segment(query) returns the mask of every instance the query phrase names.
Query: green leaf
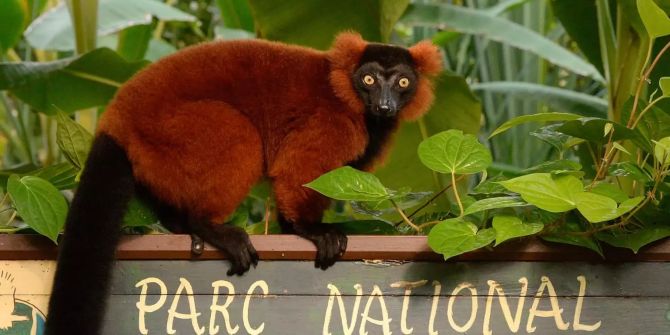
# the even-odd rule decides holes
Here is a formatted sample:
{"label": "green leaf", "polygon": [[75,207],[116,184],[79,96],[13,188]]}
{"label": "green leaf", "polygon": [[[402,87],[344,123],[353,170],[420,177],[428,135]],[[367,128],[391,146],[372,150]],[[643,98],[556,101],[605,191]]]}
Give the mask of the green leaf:
{"label": "green leaf", "polygon": [[564,159],[559,160],[548,161],[526,169],[521,171],[524,174],[540,173],[542,172],[551,173],[555,171],[577,171],[581,170],[582,166],[577,162],[570,160]]}
{"label": "green leaf", "polygon": [[630,233],[620,232],[601,232],[595,235],[599,240],[616,247],[627,248],[636,253],[644,246],[653,242],[670,236],[670,226],[662,225],[651,225],[649,226],[645,226]]}
{"label": "green leaf", "polygon": [[630,211],[638,205],[645,197],[637,197],[625,200],[617,207],[616,201],[606,196],[589,192],[582,192],[575,194],[574,198],[577,204],[577,208],[579,211],[589,222],[594,223],[609,221],[619,217]]}
{"label": "green leaf", "polygon": [[587,59],[598,68],[601,73],[604,73],[598,31],[597,13],[595,1],[573,0],[555,0],[550,2],[553,13],[558,19],[570,37],[577,45]]}
{"label": "green leaf", "polygon": [[302,0],[286,1],[264,0],[250,0],[249,2],[260,36],[266,39],[275,40],[308,46],[320,49],[325,49],[329,47],[335,34],[347,30],[354,30],[360,33],[367,41],[388,42],[391,29],[407,6],[408,0],[389,1],[379,0],[360,1],[356,0],[324,1]]}
{"label": "green leaf", "polygon": [[119,34],[117,48],[117,52],[128,61],[139,61],[143,59],[148,49],[150,40],[152,39],[153,28],[151,24],[139,25],[129,27],[123,30]]}
{"label": "green leaf", "polygon": [[434,251],[443,255],[445,260],[447,259],[488,245],[495,240],[496,235],[494,229],[483,229],[478,231],[477,227],[473,224],[459,219],[450,219],[437,224],[430,232],[428,236],[428,244]]}
{"label": "green leaf", "polygon": [[60,193],[55,187],[45,180],[34,176],[27,176],[21,177],[13,175],[8,179],[7,190],[13,201],[18,214],[32,229],[57,243],[57,238],[64,225],[68,208],[65,198]]}
{"label": "green leaf", "polygon": [[661,89],[664,97],[670,97],[670,77],[663,77],[659,79],[659,86]]}
{"label": "green leaf", "polygon": [[77,184],[75,178],[80,170],[74,167],[71,163],[67,162],[55,164],[34,171],[29,174],[46,180],[59,190],[73,189]]}
{"label": "green leaf", "polygon": [[221,17],[224,25],[227,28],[244,30],[250,32],[254,32],[254,23],[249,3],[245,0],[217,0],[216,2],[220,10]]}
{"label": "green leaf", "polygon": [[156,223],[158,220],[158,218],[154,212],[149,206],[148,204],[136,197],[132,197],[129,203],[127,210],[123,219],[123,227],[142,227],[149,226]]}
{"label": "green leaf", "polygon": [[21,0],[4,0],[0,2],[0,56],[4,56],[5,52],[14,46],[20,39],[24,24],[24,18],[25,18],[21,3]]}
{"label": "green leaf", "polygon": [[486,147],[479,143],[475,136],[468,134],[464,135],[462,131],[451,129],[453,130],[444,131],[425,140],[419,145],[418,152],[419,157],[423,164],[432,170],[442,173],[469,174],[480,172],[486,169],[492,162],[491,154]]}
{"label": "green leaf", "polygon": [[[137,25],[146,25],[151,23],[153,16],[162,21],[171,21],[194,22],[198,21],[195,17],[159,1],[151,0],[100,0],[98,18],[98,36],[106,36],[120,31],[126,28]],[[39,49],[69,51],[75,48],[74,34],[68,11],[64,4],[60,4],[51,10],[47,11],[32,23],[25,31],[25,36],[30,45]]]}
{"label": "green leaf", "polygon": [[613,141],[632,140],[635,144],[644,149],[651,149],[649,143],[637,129],[631,129],[607,119],[595,118],[585,118],[587,117],[576,120],[568,121],[555,130],[571,136],[584,139],[596,143],[604,143],[608,141],[609,136],[603,138],[603,130],[608,123],[612,124],[613,133],[612,138]]}
{"label": "green leaf", "polygon": [[651,39],[653,39],[670,34],[670,19],[666,13],[652,0],[637,0],[637,8],[643,23]]}
{"label": "green leaf", "polygon": [[502,208],[508,208],[515,207],[528,206],[528,203],[524,202],[519,197],[513,196],[506,196],[502,197],[489,198],[480,200],[475,202],[466,208],[463,215],[467,215],[487,210]]}
{"label": "green leaf", "polygon": [[540,128],[530,132],[529,135],[536,137],[545,142],[553,146],[560,152],[564,151],[568,142],[572,137],[556,131],[554,130],[560,126],[560,124],[552,124]]}
{"label": "green leaf", "polygon": [[561,88],[538,84],[525,82],[504,81],[498,82],[497,81],[473,84],[472,89],[476,91],[480,90],[495,93],[500,93],[505,94],[510,97],[519,97],[527,101],[536,101],[544,103],[553,110],[568,112],[573,112],[584,116],[599,117],[606,117],[608,105],[606,100],[592,95]]}
{"label": "green leaf", "polygon": [[531,235],[535,234],[543,230],[544,226],[542,223],[525,223],[515,216],[503,215],[498,215],[493,218],[492,226],[495,230],[496,236],[496,242],[494,246],[496,246],[509,239]]}
{"label": "green leaf", "polygon": [[372,174],[366,172],[360,171],[348,166],[346,166],[333,170],[304,185],[328,197],[338,200],[371,201],[378,201],[388,199],[391,195],[378,179]]}
{"label": "green leaf", "polygon": [[478,10],[447,4],[434,5],[420,4],[412,4],[403,18],[402,22],[413,25],[432,27],[440,29],[450,28],[465,33],[478,35],[516,47],[533,53],[553,63],[578,74],[592,77],[600,81],[605,81],[596,68],[575,54],[536,32],[506,19],[492,16]]}
{"label": "green leaf", "polygon": [[632,155],[631,154],[627,149],[617,142],[614,142],[612,143],[613,147],[622,152],[628,155]]}
{"label": "green leaf", "polygon": [[479,195],[486,195],[499,194],[510,193],[501,185],[497,182],[507,179],[503,176],[494,176],[496,177],[489,178],[483,182],[474,187],[470,194]]}
{"label": "green leaf", "polygon": [[670,137],[666,137],[654,142],[655,143],[654,150],[654,155],[656,159],[661,165],[665,166],[670,165]]}
{"label": "green leaf", "polygon": [[621,203],[628,200],[628,195],[616,185],[608,183],[599,183],[593,187],[590,191],[593,193],[605,196],[610,198],[614,200],[618,203]]}
{"label": "green leaf", "polygon": [[92,143],[93,137],[83,126],[71,119],[62,112],[58,112],[56,117],[57,123],[56,140],[59,147],[62,151],[69,162],[79,170],[83,169]]}
{"label": "green leaf", "polygon": [[507,121],[501,125],[489,135],[489,139],[512,128],[518,125],[530,122],[544,122],[561,121],[576,120],[582,118],[582,116],[576,114],[568,113],[538,113],[536,114],[519,116]]}
{"label": "green leaf", "polygon": [[144,62],[129,63],[110,49],[103,48],[94,50],[77,58],[43,63],[24,62],[20,63],[0,63],[0,90],[11,90],[22,100],[40,111],[53,115],[59,109],[69,113],[81,109],[106,105],[121,85],[137,71],[148,63]]}
{"label": "green leaf", "polygon": [[591,223],[595,223],[612,220],[617,217],[617,203],[611,198],[598,194],[587,192],[581,192],[576,194],[574,198],[577,203],[577,208],[582,215]]}
{"label": "green leaf", "polygon": [[544,240],[552,242],[567,244],[584,247],[592,250],[599,254],[602,257],[604,257],[600,246],[594,238],[578,234],[584,232],[584,231],[580,224],[573,218],[570,219],[546,235],[539,236]]}
{"label": "green leaf", "polygon": [[509,190],[520,194],[523,199],[527,202],[549,212],[564,212],[575,208],[576,204],[574,199],[574,195],[582,191],[583,187],[582,182],[574,176],[566,175],[553,177],[548,173],[535,173],[499,182],[502,185]]}

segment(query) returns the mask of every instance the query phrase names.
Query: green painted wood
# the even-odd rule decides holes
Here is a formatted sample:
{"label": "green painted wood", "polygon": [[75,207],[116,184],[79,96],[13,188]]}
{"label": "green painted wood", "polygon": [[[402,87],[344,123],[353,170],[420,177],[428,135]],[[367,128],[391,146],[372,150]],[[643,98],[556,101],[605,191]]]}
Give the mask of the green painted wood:
{"label": "green painted wood", "polygon": [[[117,265],[104,334],[169,334],[173,328],[176,334],[366,334],[528,334],[670,334],[670,263],[663,263],[497,262],[442,263],[438,262],[388,263],[340,262],[327,271],[315,270],[311,261],[263,261],[243,277],[225,276],[228,264],[224,261],[209,261],[120,261]],[[511,325],[507,323],[501,303],[507,301]],[[346,316],[347,329],[343,328],[341,308]],[[236,332],[227,332],[226,319],[230,325]],[[517,315],[517,307],[522,301],[523,305]],[[340,308],[338,294],[343,302]]]}

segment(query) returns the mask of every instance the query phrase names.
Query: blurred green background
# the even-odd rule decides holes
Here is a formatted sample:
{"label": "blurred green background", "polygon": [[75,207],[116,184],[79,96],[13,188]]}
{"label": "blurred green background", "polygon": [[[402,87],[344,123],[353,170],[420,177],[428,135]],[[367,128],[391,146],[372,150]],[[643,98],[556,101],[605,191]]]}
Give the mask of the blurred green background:
{"label": "blurred green background", "polygon": [[[215,40],[261,38],[294,43],[326,50],[338,31],[358,30],[367,40],[408,46],[428,38],[442,49],[446,68],[436,83],[436,103],[430,112],[418,122],[402,126],[388,164],[376,173],[387,187],[409,187],[416,192],[440,191],[449,181],[422,166],[415,153],[419,142],[435,133],[454,127],[475,135],[492,151],[494,163],[488,175],[504,174],[512,176],[549,159],[577,157],[547,128],[537,129],[532,125],[522,125],[490,139],[487,135],[509,118],[543,112],[565,112],[620,121],[624,103],[632,94],[649,41],[635,9],[635,0],[312,0],[98,0],[2,0],[0,10],[0,187],[13,189],[11,175],[16,175],[13,185],[49,207],[39,213],[22,213],[16,196],[4,198],[0,230],[10,232],[31,228],[54,239],[62,227],[49,222],[63,222],[67,211],[66,199],[57,199],[59,190],[67,196],[76,185],[99,114],[121,84],[144,66],[192,44]],[[266,186],[257,187],[232,220],[252,232],[259,232],[267,208],[272,206]],[[125,225],[161,230],[150,213],[135,200]],[[666,56],[656,68],[648,89],[653,92],[660,72],[670,73],[670,62]],[[670,1],[650,0],[669,12]],[[336,219],[343,211],[334,211],[327,214]],[[664,46],[667,37],[654,45]]]}

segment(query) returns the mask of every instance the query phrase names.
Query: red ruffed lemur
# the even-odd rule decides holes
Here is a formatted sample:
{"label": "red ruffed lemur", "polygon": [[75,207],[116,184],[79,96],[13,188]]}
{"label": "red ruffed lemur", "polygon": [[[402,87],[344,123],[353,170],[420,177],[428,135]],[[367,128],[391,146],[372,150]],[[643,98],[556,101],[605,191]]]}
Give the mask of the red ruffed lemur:
{"label": "red ruffed lemur", "polygon": [[343,33],[337,37],[331,49],[324,52],[302,47],[259,40],[213,42],[190,47],[148,66],[121,87],[103,115],[77,191],[71,205],[60,250],[46,328],[46,335],[99,335],[115,252],[120,235],[120,223],[132,194],[136,194],[152,200],[163,225],[194,235],[194,252],[199,250],[198,237],[221,249],[232,263],[228,275],[244,273],[259,260],[245,230],[224,223],[258,180],[266,176],[271,182],[283,231],[297,234],[313,242],[317,246],[316,266],[325,269],[346,251],[347,237],[331,225],[320,223],[329,199],[302,185],[331,170],[346,165],[369,171],[382,159],[399,121],[415,119],[427,111],[433,99],[431,78],[441,70],[441,57],[437,48],[427,41],[408,48],[366,42],[356,33]]}

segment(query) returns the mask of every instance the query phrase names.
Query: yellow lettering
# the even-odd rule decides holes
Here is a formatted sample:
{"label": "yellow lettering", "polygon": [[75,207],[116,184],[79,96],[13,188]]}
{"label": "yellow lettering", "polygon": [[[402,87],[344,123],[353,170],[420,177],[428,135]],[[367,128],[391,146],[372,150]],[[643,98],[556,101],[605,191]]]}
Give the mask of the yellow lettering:
{"label": "yellow lettering", "polygon": [[[222,314],[228,334],[232,335],[237,333],[240,328],[236,325],[232,327],[229,313],[227,309],[234,299],[235,290],[233,284],[227,281],[219,280],[212,283],[213,291],[212,303],[210,307],[210,313],[209,334],[212,335],[218,334],[219,330],[219,326],[215,323],[217,312]],[[220,287],[225,287],[227,290],[227,294],[226,299],[223,305],[218,305],[219,291]]]}
{"label": "yellow lettering", "polygon": [[246,295],[243,307],[243,321],[245,329],[249,335],[257,335],[262,333],[264,328],[264,322],[260,324],[257,328],[253,328],[250,324],[249,319],[249,306],[250,300],[256,287],[260,287],[263,293],[263,296],[267,296],[269,292],[269,288],[267,284],[264,280],[260,280],[253,283],[249,288]]}
{"label": "yellow lettering", "polygon": [[583,301],[586,290],[586,278],[582,275],[576,277],[580,284],[579,292],[573,320],[573,330],[580,330],[592,332],[598,329],[601,325],[601,320],[592,325],[587,325],[581,324],[581,313],[583,306]]}
{"label": "yellow lettering", "polygon": [[438,305],[441,290],[441,286],[440,282],[434,280],[432,283],[433,287],[434,285],[434,290],[431,308],[431,311],[429,319],[429,335],[437,335],[440,333],[434,329],[434,322]]}
{"label": "yellow lettering", "polygon": [[[458,332],[463,333],[467,331],[471,328],[475,321],[477,313],[478,305],[478,300],[476,288],[475,288],[469,283],[461,283],[453,290],[449,299],[448,304],[447,314],[448,320],[452,328]],[[471,292],[471,314],[470,318],[466,324],[462,326],[457,325],[454,320],[453,315],[453,305],[455,300],[457,296],[460,291],[467,288]]]}
{"label": "yellow lettering", "polygon": [[527,278],[523,277],[518,280],[522,285],[519,296],[519,300],[514,318],[512,317],[510,308],[504,292],[500,284],[495,281],[491,280],[488,281],[489,288],[484,316],[483,331],[484,335],[492,335],[493,333],[490,327],[491,312],[494,294],[497,294],[499,298],[498,300],[501,306],[502,311],[508,326],[511,332],[517,333],[519,329],[521,321],[523,307],[525,302],[525,296],[527,292],[528,284]]}
{"label": "yellow lettering", "polygon": [[401,281],[393,283],[390,286],[394,288],[405,288],[403,301],[401,313],[401,331],[404,335],[408,335],[413,333],[413,328],[408,328],[407,323],[407,314],[411,292],[412,288],[420,287],[426,284],[428,280],[422,280],[418,281],[412,282]]}
{"label": "yellow lettering", "polygon": [[[384,335],[391,335],[390,326],[391,318],[389,318],[388,313],[383,296],[382,292],[378,285],[374,285],[373,290],[367,301],[364,311],[361,315],[363,319],[359,328],[359,335],[367,335],[366,326],[368,321],[376,325],[382,326],[382,330]],[[382,320],[373,319],[369,317],[369,312],[372,302],[376,296],[381,309],[382,315]]]}
{"label": "yellow lettering", "polygon": [[[527,322],[526,331],[529,333],[535,332],[536,328],[533,323],[535,317],[553,317],[555,321],[556,327],[560,330],[567,330],[569,327],[569,323],[565,323],[562,318],[563,309],[559,307],[556,293],[552,283],[547,276],[541,276],[541,284],[533,301],[532,307],[529,311],[529,317]],[[538,306],[546,288],[548,290],[551,306],[551,310],[545,311],[538,311]]]}
{"label": "yellow lettering", "polygon": [[[198,323],[198,317],[201,313],[196,312],[196,308],[193,290],[189,281],[184,278],[180,278],[180,285],[178,288],[170,308],[168,311],[167,330],[167,334],[175,334],[174,323],[174,318],[185,319],[190,319],[193,327],[194,332],[198,335],[204,334],[205,330],[205,327],[200,327]],[[189,308],[189,313],[180,313],[176,311],[181,295],[183,291],[186,291]]]}
{"label": "yellow lettering", "polygon": [[355,284],[354,287],[356,290],[356,296],[352,312],[351,321],[347,323],[347,318],[346,309],[340,292],[336,286],[329,283],[327,286],[330,291],[328,303],[325,316],[322,334],[325,335],[332,335],[329,331],[329,326],[332,315],[332,311],[335,298],[337,298],[339,307],[339,312],[343,330],[345,335],[352,335],[355,327],[362,294],[362,286],[359,284]]}
{"label": "yellow lettering", "polygon": [[[139,297],[139,301],[135,304],[138,310],[139,316],[139,330],[141,334],[148,334],[148,330],[145,323],[145,314],[154,312],[161,308],[165,302],[167,297],[167,288],[163,281],[157,278],[150,277],[138,282],[134,287],[141,287],[141,292]],[[151,305],[147,305],[146,301],[148,288],[148,284],[155,284],[159,286],[160,290],[160,296],[157,302]]]}

